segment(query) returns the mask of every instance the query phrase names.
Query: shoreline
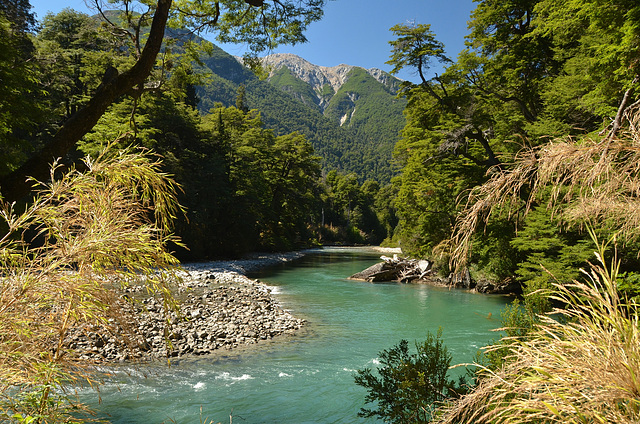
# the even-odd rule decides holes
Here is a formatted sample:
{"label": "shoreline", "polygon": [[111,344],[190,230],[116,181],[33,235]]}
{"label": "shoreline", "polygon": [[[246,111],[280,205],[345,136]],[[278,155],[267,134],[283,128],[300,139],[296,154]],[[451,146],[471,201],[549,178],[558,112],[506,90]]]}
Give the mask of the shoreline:
{"label": "shoreline", "polygon": [[[287,335],[294,335],[305,326],[307,320],[294,316],[282,307],[273,288],[261,281],[247,277],[249,273],[270,267],[290,263],[324,248],[315,248],[298,251],[279,253],[253,253],[239,259],[183,263],[175,274],[183,280],[175,289],[174,295],[177,301],[177,311],[165,309],[161,298],[143,294],[136,285],[122,291],[121,298],[129,297],[137,299],[127,307],[129,312],[125,318],[130,335],[130,342],[125,344],[120,341],[123,337],[114,337],[97,327],[88,332],[76,332],[71,334],[67,341],[69,347],[79,353],[79,359],[96,362],[101,364],[147,362],[162,360],[197,358],[207,355],[230,354]],[[381,253],[397,253],[398,249],[381,248],[374,246],[337,247],[348,249],[366,249]]]}
{"label": "shoreline", "polygon": [[129,312],[125,318],[133,334],[129,336],[130,343],[124,344],[114,337],[97,328],[92,331],[71,333],[67,341],[68,346],[79,353],[79,360],[92,361],[102,364],[148,362],[177,358],[197,357],[236,350],[286,335],[291,335],[303,327],[307,320],[295,317],[282,307],[274,295],[273,288],[258,280],[249,278],[245,274],[269,267],[289,263],[303,257],[311,250],[282,253],[255,253],[237,260],[190,263],[182,264],[176,274],[183,280],[176,288],[174,295],[177,300],[177,311],[165,310],[162,299],[149,295],[143,295],[135,285],[122,291],[121,297],[133,297],[137,301],[127,307]]}

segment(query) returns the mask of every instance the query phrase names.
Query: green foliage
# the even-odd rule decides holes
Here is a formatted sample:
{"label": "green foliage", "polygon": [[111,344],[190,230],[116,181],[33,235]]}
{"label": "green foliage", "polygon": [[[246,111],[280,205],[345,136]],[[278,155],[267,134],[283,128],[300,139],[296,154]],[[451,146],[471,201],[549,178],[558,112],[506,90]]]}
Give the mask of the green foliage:
{"label": "green foliage", "polygon": [[130,114],[134,104],[126,99],[113,105],[81,145],[85,152],[92,153],[100,149],[100,141],[106,137],[127,133],[126,142],[151,148],[166,157],[166,168],[182,186],[184,193],[179,198],[188,210],[187,219],[178,219],[177,230],[191,251],[179,251],[181,257],[193,259],[223,256],[232,256],[255,250],[286,250],[308,245],[315,236],[315,228],[320,225],[318,201],[320,166],[311,146],[302,135],[295,133],[277,136],[270,130],[264,128],[259,114],[256,110],[245,112],[234,107],[227,108],[219,106],[203,117],[169,92],[143,95],[136,103],[135,127],[132,126]]}
{"label": "green foliage", "polygon": [[[638,54],[639,26],[634,17],[640,13],[636,3],[622,0],[607,5],[597,0],[587,1],[516,0],[503,2],[479,1],[471,16],[466,48],[441,76],[429,79],[423,72],[421,85],[404,84],[404,93],[408,96],[407,123],[393,153],[403,168],[396,205],[400,216],[398,235],[401,244],[410,253],[422,256],[429,255],[434,247],[449,239],[453,221],[466,201],[469,190],[483,183],[490,174],[509,164],[522,144],[536,146],[554,136],[595,132],[604,120],[616,121],[615,115],[633,102],[629,96],[639,85]],[[565,228],[547,228],[556,235],[539,243],[553,243],[537,251],[535,245],[537,224],[535,214],[526,222],[512,225],[518,232],[489,229],[488,233],[474,237],[476,269],[482,274],[501,278],[517,274],[522,281],[533,279],[531,286],[544,287],[550,280],[536,272],[541,263],[562,281],[572,281],[586,256],[582,236]],[[397,25],[393,30],[397,39],[392,42],[391,63],[396,71],[405,67],[426,72],[430,60],[443,60],[442,47],[428,26]],[[508,258],[504,263],[497,263],[489,257],[492,251]]]}
{"label": "green foliage", "polygon": [[636,272],[622,272],[618,277],[616,281],[617,287],[620,292],[632,300],[638,301],[638,296],[640,296],[640,273]]}
{"label": "green foliage", "polygon": [[[439,159],[432,156],[424,140],[419,140],[415,143],[399,143],[396,147],[396,156],[407,155],[403,172],[399,179],[399,188],[395,203],[400,219],[397,235],[400,239],[400,244],[406,253],[420,257],[428,256],[434,247],[450,236],[456,218],[458,196],[471,186],[482,180],[482,171],[469,161],[446,158]],[[406,128],[403,134],[408,134],[414,130]],[[411,139],[407,137],[405,141],[413,140],[413,133]],[[418,137],[426,135],[422,132]]]}
{"label": "green foliage", "polygon": [[86,104],[92,93],[99,84],[108,66],[122,69],[132,63],[126,52],[130,46],[113,36],[100,25],[99,21],[89,15],[67,8],[56,14],[47,14],[42,21],[40,30],[36,38],[38,59],[42,64],[41,84],[46,87],[47,92],[43,99],[51,115],[49,122],[67,119]]}
{"label": "green foliage", "polygon": [[200,110],[207,113],[218,101],[227,106],[234,105],[236,87],[243,83],[246,88],[245,103],[249,108],[258,109],[266,126],[275,130],[278,135],[299,131],[311,142],[316,152],[322,159],[323,169],[347,172],[355,172],[361,181],[372,178],[386,184],[394,173],[390,164],[392,147],[402,126],[402,111],[406,101],[395,96],[398,87],[397,80],[390,77],[382,84],[362,69],[354,68],[344,84],[336,94],[329,84],[318,90],[296,77],[286,66],[274,71],[266,82],[252,74],[236,60],[222,51],[215,50],[213,56],[203,61],[211,71],[213,83],[200,88]]}
{"label": "green foliage", "polygon": [[599,126],[602,118],[614,116],[626,90],[637,89],[640,83],[637,77],[640,73],[638,66],[640,38],[640,27],[639,23],[640,7],[635,1],[621,0],[606,3],[599,0],[554,2],[546,0],[538,2],[535,8],[536,15],[534,35],[552,38],[554,47],[554,58],[560,65],[558,76],[541,90],[549,107],[548,118],[556,122],[568,122],[571,130],[575,127],[589,131]]}
{"label": "green foliage", "polygon": [[482,231],[474,235],[474,243],[477,247],[473,251],[471,258],[471,276],[477,280],[486,280],[500,282],[512,279],[523,254],[511,245],[512,240],[516,235],[516,231],[514,224],[508,220],[495,219],[485,227]]}
{"label": "green foliage", "polygon": [[[580,269],[587,265],[587,260],[591,257],[594,246],[589,237],[575,230],[563,230],[558,218],[554,218],[546,207],[538,206],[528,213],[525,219],[523,227],[511,241],[511,245],[518,251],[523,259],[518,265],[516,272],[523,284],[525,294],[533,293],[537,290],[549,290],[554,282],[566,284],[578,279],[580,275]],[[542,312],[550,311],[551,306],[544,296],[534,296],[541,304],[536,308]]]}
{"label": "green foliage", "polygon": [[325,0],[285,1],[269,1],[259,2],[261,6],[248,6],[253,3],[229,0],[213,3],[185,0],[176,0],[173,7],[181,13],[176,13],[171,22],[172,26],[180,28],[192,28],[201,29],[206,28],[214,32],[217,40],[224,43],[230,43],[247,44],[250,50],[254,53],[272,49],[281,44],[293,44],[306,41],[304,33],[308,25],[322,17]]}
{"label": "green foliage", "polygon": [[392,46],[392,52],[390,60],[387,63],[394,66],[392,73],[396,73],[405,68],[415,68],[419,73],[423,81],[425,81],[425,77],[424,73],[429,69],[430,60],[434,59],[441,63],[446,63],[451,61],[445,56],[444,45],[435,38],[435,34],[431,30],[429,24],[399,24],[394,26],[390,29],[396,38],[388,43]]}
{"label": "green foliage", "polygon": [[360,244],[378,244],[391,234],[396,223],[395,210],[391,204],[391,199],[387,196],[392,187],[388,186],[382,187],[377,181],[367,180],[361,186],[356,175],[352,173],[345,175],[331,170],[323,179],[322,210],[321,242],[327,243],[344,242]]}
{"label": "green foliage", "polygon": [[41,94],[41,89],[38,85],[38,72],[37,65],[31,59],[35,50],[30,34],[35,25],[35,18],[31,12],[28,1],[20,0],[3,2],[0,6],[0,37],[3,41],[3,46],[0,50],[0,115],[0,176],[14,169],[17,163],[21,163],[33,147],[28,141],[21,139],[21,133],[34,128],[45,109],[34,100]]}
{"label": "green foliage", "polygon": [[442,330],[435,335],[428,333],[425,342],[416,343],[416,353],[409,353],[408,341],[402,340],[393,347],[379,353],[380,366],[376,375],[368,368],[358,371],[354,377],[356,384],[366,388],[368,392],[365,398],[365,403],[376,403],[376,409],[362,408],[358,415],[362,417],[376,417],[390,423],[424,423],[432,421],[434,412],[439,404],[446,400],[459,397],[468,390],[463,377],[457,382],[447,377],[451,360],[451,356],[441,340]]}
{"label": "green foliage", "polygon": [[[638,310],[638,304],[621,299],[615,286],[619,271],[615,256],[610,266],[604,260],[607,243],[601,246],[592,232],[597,249],[596,255],[599,265],[590,265],[585,283],[575,282],[570,285],[554,285],[551,295],[562,306],[555,311],[557,317],[541,316],[526,338],[512,341],[508,348],[507,361],[493,372],[488,372],[471,393],[441,410],[440,423],[500,422],[519,423],[546,422],[596,422],[635,423],[640,419],[638,393],[639,383],[636,377],[640,372]],[[489,347],[502,349],[503,345]]]}
{"label": "green foliage", "polygon": [[515,299],[501,311],[501,318],[503,337],[498,340],[491,343],[492,348],[479,351],[474,361],[482,366],[475,371],[475,380],[481,380],[483,374],[486,370],[497,371],[507,362],[510,349],[514,343],[524,343],[530,335],[535,326],[539,324],[541,315],[548,311],[546,308],[548,304],[537,302],[536,299],[543,299],[548,302],[547,298],[551,285],[544,294],[532,301],[531,294],[525,296],[523,300]]}

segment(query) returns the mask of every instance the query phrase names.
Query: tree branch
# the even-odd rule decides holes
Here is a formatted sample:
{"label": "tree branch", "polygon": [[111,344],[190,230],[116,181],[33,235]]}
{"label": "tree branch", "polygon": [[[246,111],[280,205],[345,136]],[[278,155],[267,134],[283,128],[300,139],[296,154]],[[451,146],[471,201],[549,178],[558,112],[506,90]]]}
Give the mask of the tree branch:
{"label": "tree branch", "polygon": [[624,114],[627,109],[627,105],[635,84],[638,82],[640,76],[637,74],[631,83],[630,88],[625,91],[623,98],[620,104],[615,117],[612,123],[611,129],[606,137],[610,141],[614,137],[621,127]]}
{"label": "tree branch", "polygon": [[46,180],[49,175],[50,162],[67,154],[83,136],[91,130],[110,105],[120,97],[128,92],[135,86],[143,84],[153,68],[157,55],[161,48],[169,12],[172,4],[172,0],[158,0],[150,30],[148,39],[136,63],[128,70],[108,81],[104,81],[87,104],[68,119],[44,148],[15,171],[0,179],[0,189],[5,201],[11,202],[19,200],[30,192],[32,185],[27,180],[28,175],[40,180]]}
{"label": "tree branch", "polygon": [[505,96],[493,90],[488,89],[480,83],[479,78],[476,78],[472,71],[471,73],[474,77],[467,76],[467,80],[473,85],[481,91],[487,94],[494,96],[505,103],[510,101],[514,102],[518,105],[526,120],[530,122],[533,122],[537,120],[536,114],[531,111],[527,106],[524,101],[519,98],[515,96]]}

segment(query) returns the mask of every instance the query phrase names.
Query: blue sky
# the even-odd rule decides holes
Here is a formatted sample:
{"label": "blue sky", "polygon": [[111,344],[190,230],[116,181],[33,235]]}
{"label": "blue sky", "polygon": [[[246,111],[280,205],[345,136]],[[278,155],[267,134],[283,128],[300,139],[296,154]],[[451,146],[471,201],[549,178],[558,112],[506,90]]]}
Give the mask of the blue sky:
{"label": "blue sky", "polygon": [[[324,18],[310,26],[306,34],[308,43],[291,46],[281,46],[273,52],[297,54],[315,65],[332,66],[345,64],[369,68],[376,67],[390,72],[391,67],[385,64],[389,57],[390,49],[388,42],[393,38],[389,28],[398,23],[414,22],[421,24],[430,24],[438,39],[445,44],[448,56],[454,59],[464,47],[464,36],[468,34],[467,23],[471,11],[474,7],[473,0],[333,0],[327,2]],[[49,11],[56,13],[66,7],[91,14],[83,0],[30,0],[39,20]],[[245,50],[244,46],[223,45],[222,48],[230,54],[241,55]],[[416,76],[404,71],[398,77],[417,82]]]}

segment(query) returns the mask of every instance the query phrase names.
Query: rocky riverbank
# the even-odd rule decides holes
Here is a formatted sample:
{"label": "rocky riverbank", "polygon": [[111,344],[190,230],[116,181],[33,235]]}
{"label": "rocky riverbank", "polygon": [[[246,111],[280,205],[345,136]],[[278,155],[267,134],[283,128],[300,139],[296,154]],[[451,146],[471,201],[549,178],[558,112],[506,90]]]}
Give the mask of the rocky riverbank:
{"label": "rocky riverbank", "polygon": [[176,290],[175,296],[180,301],[176,310],[166,309],[161,299],[143,295],[135,286],[122,295],[135,298],[136,302],[129,306],[127,319],[130,323],[133,336],[127,344],[117,341],[121,338],[109,336],[98,330],[74,334],[69,341],[69,346],[80,353],[83,359],[105,362],[119,362],[210,354],[222,349],[227,350],[253,344],[285,334],[291,334],[302,327],[305,321],[292,315],[281,307],[273,295],[270,287],[258,281],[247,278],[244,274],[261,268],[291,261],[303,256],[302,251],[284,254],[257,254],[241,260],[185,264],[179,273],[183,282]]}

